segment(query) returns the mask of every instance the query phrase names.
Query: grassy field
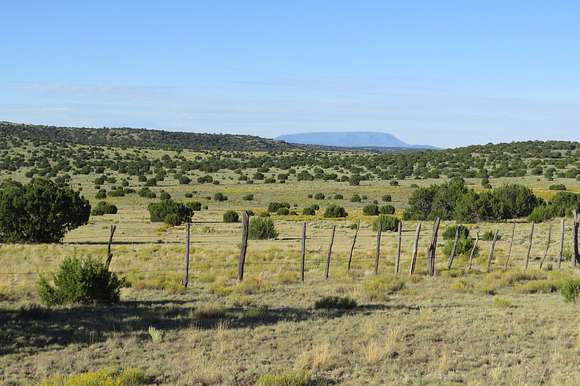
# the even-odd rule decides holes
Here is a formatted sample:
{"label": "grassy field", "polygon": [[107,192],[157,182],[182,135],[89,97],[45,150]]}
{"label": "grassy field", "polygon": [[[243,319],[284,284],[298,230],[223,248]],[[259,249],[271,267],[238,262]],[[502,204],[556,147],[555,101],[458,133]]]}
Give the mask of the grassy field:
{"label": "grassy field", "polygon": [[[417,271],[411,278],[408,272],[416,222],[404,222],[401,275],[393,275],[396,235],[390,231],[383,234],[379,276],[373,275],[376,237],[370,226],[374,217],[361,215],[363,206],[389,193],[399,215],[415,185],[424,186],[442,180],[404,180],[396,187],[385,181],[363,182],[360,187],[337,182],[291,182],[284,184],[239,184],[224,172],[220,185],[180,185],[168,177],[155,191],[163,189],[181,201],[187,192],[196,192],[191,200],[203,202],[209,208],[195,213],[192,224],[190,286],[186,289],[180,285],[184,251],[184,227],[172,227],[150,222],[146,207],[149,200],[134,195],[106,199],[119,207],[118,214],[92,217],[89,224],[68,233],[61,245],[0,245],[0,383],[10,385],[35,384],[54,376],[100,371],[131,371],[142,383],[172,385],[228,385],[373,384],[576,385],[580,371],[580,311],[577,304],[564,302],[557,290],[563,279],[580,276],[567,259],[558,270],[559,220],[536,225],[530,269],[522,271],[530,224],[517,223],[510,267],[503,271],[512,223],[482,223],[469,226],[473,233],[498,229],[501,236],[496,248],[492,273],[486,273],[488,241],[480,241],[480,252],[471,271],[467,270],[467,257],[457,256],[453,269],[447,271],[442,239],[437,252],[437,277],[425,277],[425,257],[432,224],[423,224]],[[105,258],[109,225],[117,224],[111,269],[128,279],[131,285],[122,291],[122,302],[116,306],[40,308],[35,286],[38,277],[54,271],[66,256]],[[249,242],[245,282],[236,282],[241,225],[220,223],[225,209],[262,211],[270,201],[287,201],[299,209],[316,202],[323,208],[334,201],[349,211],[347,219],[329,220],[319,216],[272,216],[280,234],[276,240]],[[509,181],[527,185],[545,199],[552,194],[547,185],[562,182],[571,191],[580,192],[580,181],[572,179],[540,180],[534,177],[491,180],[494,187]],[[315,310],[315,302],[325,296],[348,296],[359,303],[353,310]],[[299,282],[300,222],[308,221],[306,283]],[[95,204],[94,176],[73,176],[73,182]],[[324,264],[332,225],[338,225],[329,278],[324,280]],[[347,274],[346,265],[353,234],[352,223],[362,221],[351,272]],[[542,271],[537,268],[545,249],[549,225],[553,228],[547,263]],[[570,219],[566,226],[565,256],[570,257]],[[327,198],[342,193],[344,200],[307,198],[321,191]],[[368,197],[361,204],[349,201],[353,193]],[[221,203],[210,199],[218,191],[229,198]],[[242,196],[253,193],[254,201],[243,201]],[[477,189],[479,179],[467,180]],[[101,372],[85,376],[99,378]]]}

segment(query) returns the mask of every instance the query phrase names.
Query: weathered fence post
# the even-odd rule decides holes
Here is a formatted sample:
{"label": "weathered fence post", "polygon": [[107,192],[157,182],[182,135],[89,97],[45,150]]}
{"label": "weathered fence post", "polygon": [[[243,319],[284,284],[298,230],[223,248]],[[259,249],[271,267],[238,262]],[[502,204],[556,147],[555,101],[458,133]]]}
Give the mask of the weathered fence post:
{"label": "weathered fence post", "polygon": [[414,239],[412,255],[410,268],[409,275],[410,275],[414,274],[416,266],[418,247],[418,246],[420,235],[422,225],[423,224],[419,223],[416,228],[415,239]]}
{"label": "weathered fence post", "polygon": [[542,269],[544,263],[548,253],[551,241],[551,234],[552,226],[550,223],[548,230],[547,236],[547,240],[546,247],[544,253],[540,262],[539,268]]}
{"label": "weathered fence post", "polygon": [[433,228],[433,232],[430,245],[428,251],[428,274],[433,277],[436,273],[436,252],[438,233],[439,228],[440,224],[440,218],[436,218]]}
{"label": "weathered fence post", "polygon": [[397,233],[397,247],[395,261],[395,274],[399,274],[400,272],[400,257],[401,253],[402,237],[402,223],[403,222],[399,221]]}
{"label": "weathered fence post", "polygon": [[351,268],[351,264],[356,243],[359,230],[360,226],[360,220],[359,220],[356,228],[352,244],[350,249],[348,262],[347,269],[347,273],[349,273]]}
{"label": "weathered fence post", "polygon": [[533,242],[533,236],[535,223],[533,221],[531,224],[531,228],[530,233],[528,237],[528,247],[526,256],[524,264],[524,269],[527,270],[529,264],[529,260],[532,248]]}
{"label": "weathered fence post", "polygon": [[189,260],[190,260],[190,223],[186,223],[185,226],[185,245],[184,268],[184,274],[181,282],[184,287],[188,286]]}
{"label": "weathered fence post", "polygon": [[239,258],[238,263],[238,279],[240,282],[243,281],[245,261],[247,249],[248,235],[249,221],[249,217],[247,211],[242,211],[242,240]]}
{"label": "weathered fence post", "polygon": [[336,225],[333,225],[332,230],[330,242],[326,260],[326,264],[325,279],[328,279],[329,277],[330,266],[332,250],[335,235]]}
{"label": "weathered fence post", "polygon": [[479,239],[479,231],[477,231],[476,234],[476,236],[474,244],[470,252],[468,268],[468,272],[469,271],[472,269],[472,265],[473,259],[477,246]]}
{"label": "weathered fence post", "polygon": [[300,273],[301,281],[304,282],[305,278],[304,276],[305,266],[306,241],[307,222],[303,222],[302,227],[301,248],[301,258]]}
{"label": "weathered fence post", "polygon": [[564,258],[563,254],[564,254],[565,231],[565,220],[563,217],[561,220],[560,245],[560,247],[558,257],[558,268],[561,268],[561,262]]}
{"label": "weathered fence post", "polygon": [[578,235],[580,224],[580,214],[577,214],[575,210],[573,213],[574,217],[574,221],[572,229],[572,245],[573,249],[572,254],[572,266],[577,267],[575,266],[580,265],[580,256],[578,246]]}
{"label": "weathered fence post", "polygon": [[112,243],[114,234],[116,230],[116,225],[111,225],[110,229],[110,233],[108,241],[107,254],[106,264],[106,269],[109,270],[110,264],[113,256],[112,251]]}
{"label": "weathered fence post", "polygon": [[457,226],[452,247],[450,254],[448,258],[448,270],[451,270],[453,262],[456,252],[457,242],[458,242],[460,226]]}
{"label": "weathered fence post", "polygon": [[504,269],[507,269],[509,265],[510,257],[511,259],[512,249],[515,233],[516,224],[514,221],[512,228],[512,230],[509,244],[507,257],[504,265]]}
{"label": "weathered fence post", "polygon": [[380,223],[377,228],[376,252],[375,261],[375,275],[377,275],[378,274],[381,245],[381,241],[382,227]]}
{"label": "weathered fence post", "polygon": [[491,270],[493,259],[493,255],[495,247],[497,241],[498,233],[498,229],[496,229],[494,233],[493,239],[489,249],[487,265],[487,272],[491,272]]}

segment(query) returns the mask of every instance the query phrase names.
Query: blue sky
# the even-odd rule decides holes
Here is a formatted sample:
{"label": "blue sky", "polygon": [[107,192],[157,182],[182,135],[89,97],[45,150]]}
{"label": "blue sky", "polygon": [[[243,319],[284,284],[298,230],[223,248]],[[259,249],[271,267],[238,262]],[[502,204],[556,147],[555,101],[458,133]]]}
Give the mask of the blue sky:
{"label": "blue sky", "polygon": [[0,30],[0,120],[79,126],[127,126],[189,131],[245,133],[271,137],[287,133],[310,131],[385,131],[407,142],[449,147],[467,144],[532,139],[580,139],[580,2],[570,1],[257,1],[22,1],[2,3]]}

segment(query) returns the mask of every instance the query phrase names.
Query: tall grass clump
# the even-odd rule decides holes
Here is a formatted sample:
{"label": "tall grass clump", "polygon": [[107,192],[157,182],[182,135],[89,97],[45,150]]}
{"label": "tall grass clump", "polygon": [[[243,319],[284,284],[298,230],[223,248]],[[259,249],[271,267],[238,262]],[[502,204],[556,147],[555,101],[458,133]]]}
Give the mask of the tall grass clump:
{"label": "tall grass clump", "polygon": [[563,281],[560,288],[560,292],[562,296],[566,302],[575,303],[577,298],[580,294],[580,279],[574,279],[570,278]]}

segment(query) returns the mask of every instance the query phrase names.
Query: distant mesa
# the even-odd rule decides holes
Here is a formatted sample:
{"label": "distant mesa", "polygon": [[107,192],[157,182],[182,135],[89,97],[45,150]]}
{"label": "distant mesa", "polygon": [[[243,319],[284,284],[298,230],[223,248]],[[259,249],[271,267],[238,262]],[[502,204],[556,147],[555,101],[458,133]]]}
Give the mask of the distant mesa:
{"label": "distant mesa", "polygon": [[281,140],[292,144],[315,145],[351,148],[375,148],[379,147],[392,148],[432,149],[436,148],[428,145],[417,145],[407,144],[391,134],[382,132],[370,132],[359,131],[355,132],[316,132],[289,134],[280,136],[274,139]]}

